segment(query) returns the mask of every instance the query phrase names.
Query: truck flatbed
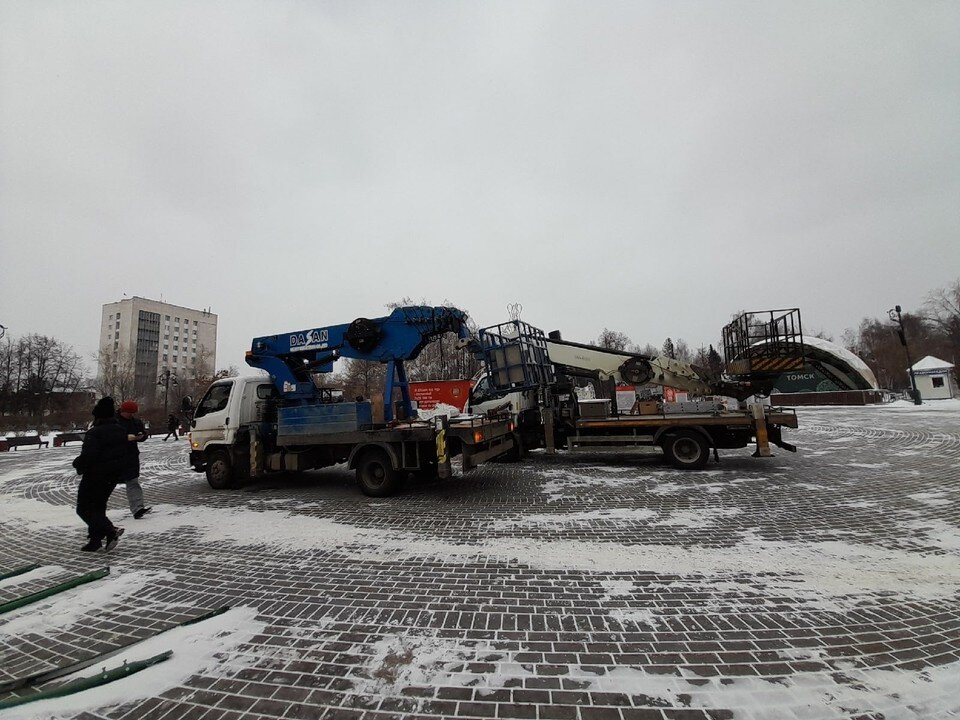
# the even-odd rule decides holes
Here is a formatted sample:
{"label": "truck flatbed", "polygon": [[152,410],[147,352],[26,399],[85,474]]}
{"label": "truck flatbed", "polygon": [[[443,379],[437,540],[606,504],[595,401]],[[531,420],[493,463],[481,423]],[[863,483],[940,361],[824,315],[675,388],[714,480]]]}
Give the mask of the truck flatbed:
{"label": "truck flatbed", "polygon": [[797,449],[782,439],[781,429],[785,427],[796,428],[798,424],[796,413],[792,409],[776,408],[761,412],[759,406],[751,410],[730,410],[711,412],[686,412],[577,418],[570,421],[573,433],[566,436],[566,445],[568,450],[602,447],[635,447],[659,445],[672,463],[681,468],[700,469],[706,464],[711,449],[715,456],[718,448],[732,449],[746,447],[752,440],[757,442],[757,455],[770,455],[768,441],[790,451]]}
{"label": "truck flatbed", "polygon": [[[372,429],[330,433],[291,434],[287,435],[277,434],[277,446],[350,444],[360,442],[433,442],[436,432],[434,421],[418,421],[401,422],[394,425],[376,427]],[[511,428],[509,419],[489,419],[478,416],[459,419],[455,417],[448,421],[447,430],[448,435],[470,445],[508,435]]]}
{"label": "truck flatbed", "polygon": [[[728,411],[717,413],[662,413],[639,415],[624,415],[601,418],[580,418],[575,421],[576,429],[657,428],[667,425],[680,427],[687,426],[724,426],[749,427],[756,421],[748,411]],[[778,409],[764,413],[768,424],[797,428],[798,423],[795,411],[783,409]]]}

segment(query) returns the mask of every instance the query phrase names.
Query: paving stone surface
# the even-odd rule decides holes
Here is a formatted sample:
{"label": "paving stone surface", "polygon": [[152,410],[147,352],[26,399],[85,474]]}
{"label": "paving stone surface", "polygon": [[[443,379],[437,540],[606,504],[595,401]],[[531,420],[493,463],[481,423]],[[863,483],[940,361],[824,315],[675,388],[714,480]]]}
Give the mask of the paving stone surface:
{"label": "paving stone surface", "polygon": [[[182,639],[167,667],[144,671],[123,701],[99,707],[80,696],[47,712],[61,716],[139,720],[182,718],[506,718],[706,720],[712,718],[960,718],[960,409],[914,409],[902,407],[800,410],[801,428],[788,436],[801,452],[756,460],[746,451],[728,451],[702,472],[675,472],[653,454],[534,454],[522,463],[493,463],[445,482],[410,481],[398,497],[376,500],[362,496],[343,467],[249,484],[238,490],[215,491],[187,467],[185,442],[148,441],[143,447],[142,480],[154,512],[138,522],[130,518],[121,487],[110,501],[110,516],[128,530],[113,553],[80,553],[85,529],[71,514],[78,480],[70,465],[77,446],[0,455],[0,572],[35,562],[44,569],[0,583],[0,603],[109,564],[111,576],[0,617],[0,683],[94,656],[225,605],[248,612],[232,636],[222,628],[220,652],[198,659]],[[140,658],[134,649],[116,658]]]}

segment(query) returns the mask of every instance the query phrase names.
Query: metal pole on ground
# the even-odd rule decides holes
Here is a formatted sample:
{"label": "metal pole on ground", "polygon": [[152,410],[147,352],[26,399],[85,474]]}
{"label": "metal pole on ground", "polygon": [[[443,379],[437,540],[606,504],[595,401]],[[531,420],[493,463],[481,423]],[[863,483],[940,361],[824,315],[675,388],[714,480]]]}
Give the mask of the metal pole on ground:
{"label": "metal pole on ground", "polygon": [[913,365],[905,333],[905,329],[903,324],[900,305],[896,305],[894,309],[889,310],[888,314],[891,320],[897,322],[899,327],[898,333],[901,342],[905,350],[908,366],[908,372],[911,384],[911,393],[913,401],[915,405],[922,405],[922,400],[916,385],[915,375],[913,369]]}

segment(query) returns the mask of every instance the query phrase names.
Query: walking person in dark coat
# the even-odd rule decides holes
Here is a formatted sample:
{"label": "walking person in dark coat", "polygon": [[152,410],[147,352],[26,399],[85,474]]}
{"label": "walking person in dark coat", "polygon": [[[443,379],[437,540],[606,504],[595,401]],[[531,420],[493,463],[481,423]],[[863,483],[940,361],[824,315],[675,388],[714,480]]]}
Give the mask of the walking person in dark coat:
{"label": "walking person in dark coat", "polygon": [[77,513],[89,527],[89,542],[80,549],[92,552],[100,549],[106,539],[106,550],[112,550],[124,530],[113,525],[106,515],[107,502],[121,474],[128,447],[134,436],[128,435],[115,416],[114,400],[106,396],[97,402],[93,410],[94,421],[92,426],[85,434],[80,455],[75,458],[73,465],[81,476],[77,497]]}
{"label": "walking person in dark coat", "polygon": [[178,440],[177,430],[180,424],[178,418],[174,414],[170,414],[168,418],[168,424],[167,422],[168,431],[167,435],[162,440],[165,441],[169,438],[172,433],[174,440]]}
{"label": "walking person in dark coat", "polygon": [[118,421],[129,436],[132,435],[137,439],[128,443],[126,460],[120,478],[120,482],[125,484],[126,493],[131,512],[135,519],[140,519],[147,513],[151,511],[151,507],[145,507],[143,491],[139,479],[140,471],[139,452],[139,443],[145,441],[148,437],[143,422],[135,416],[138,411],[138,404],[131,400],[126,400],[120,404]]}

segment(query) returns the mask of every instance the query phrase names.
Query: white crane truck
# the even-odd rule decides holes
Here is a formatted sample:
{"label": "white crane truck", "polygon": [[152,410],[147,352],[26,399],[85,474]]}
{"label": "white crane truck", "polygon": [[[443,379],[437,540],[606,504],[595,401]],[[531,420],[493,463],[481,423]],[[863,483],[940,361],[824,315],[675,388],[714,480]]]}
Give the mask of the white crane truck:
{"label": "white crane truck", "polygon": [[[677,468],[696,469],[704,468],[712,451],[716,460],[720,449],[744,448],[756,442],[755,457],[771,456],[770,443],[792,452],[797,448],[783,439],[782,429],[798,427],[796,411],[782,408],[767,409],[758,401],[730,409],[719,397],[743,399],[768,393],[772,379],[781,372],[803,367],[804,357],[799,309],[745,313],[724,328],[724,347],[727,359],[727,378],[713,377],[693,365],[664,356],[649,356],[562,340],[556,331],[547,338],[542,331],[518,320],[483,329],[479,334],[488,370],[473,387],[470,411],[508,410],[516,422],[513,457],[520,457],[526,449],[543,445],[551,452],[558,448],[659,446],[668,460]],[[616,411],[616,401],[585,402],[578,399],[571,381],[572,377],[591,378],[611,387],[621,383],[677,388],[704,399],[680,403],[646,403],[639,414],[623,414]]]}

